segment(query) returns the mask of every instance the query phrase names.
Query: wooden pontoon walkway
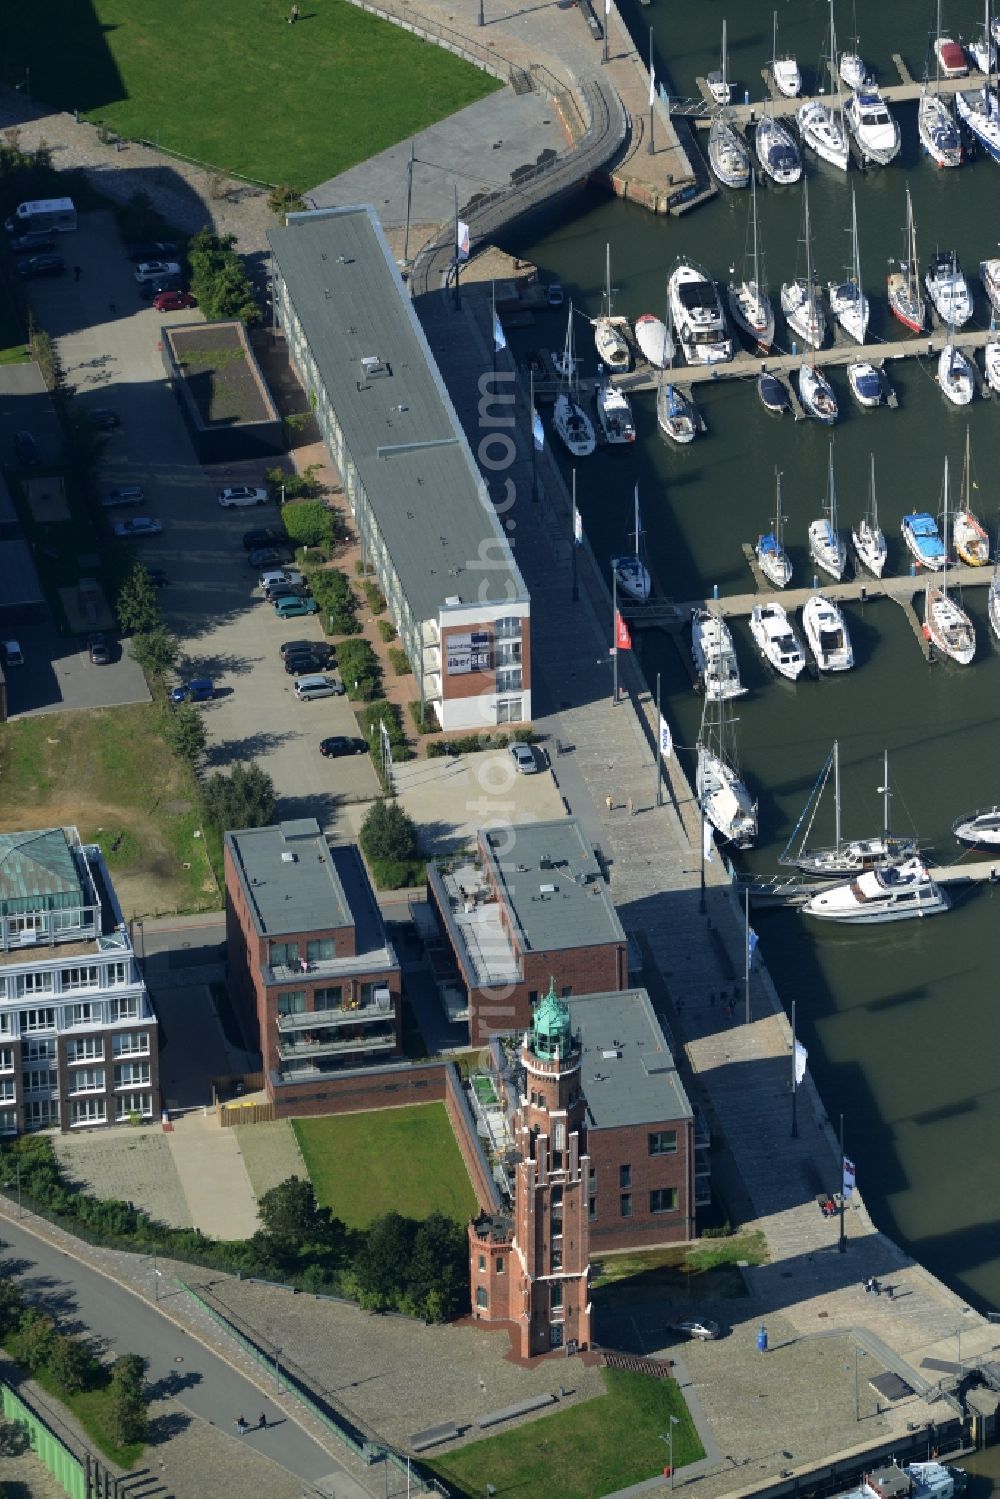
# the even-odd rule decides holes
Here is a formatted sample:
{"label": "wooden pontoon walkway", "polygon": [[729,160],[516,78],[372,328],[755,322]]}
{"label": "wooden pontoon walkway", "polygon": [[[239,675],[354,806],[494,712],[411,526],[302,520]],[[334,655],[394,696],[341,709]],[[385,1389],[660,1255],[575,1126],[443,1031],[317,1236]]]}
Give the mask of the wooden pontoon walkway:
{"label": "wooden pontoon walkway", "polygon": [[[914,80],[904,65],[901,69],[897,61],[897,72],[906,72],[908,81],[878,85],[878,91],[885,102],[891,105],[918,101],[924,89],[924,82]],[[965,77],[947,79],[943,78],[933,87],[946,97],[961,91],[974,91],[982,88],[987,79],[980,72],[972,72]],[[806,101],[807,96],[792,98],[772,94],[767,103],[767,112],[777,117],[794,116]],[[735,123],[746,125],[760,118],[764,106],[759,101],[749,104],[732,104],[727,108]],[[822,102],[830,103],[832,95],[826,94],[818,96]],[[996,87],[998,74],[992,73],[989,82]],[[843,93],[846,98],[849,92],[845,86]]]}

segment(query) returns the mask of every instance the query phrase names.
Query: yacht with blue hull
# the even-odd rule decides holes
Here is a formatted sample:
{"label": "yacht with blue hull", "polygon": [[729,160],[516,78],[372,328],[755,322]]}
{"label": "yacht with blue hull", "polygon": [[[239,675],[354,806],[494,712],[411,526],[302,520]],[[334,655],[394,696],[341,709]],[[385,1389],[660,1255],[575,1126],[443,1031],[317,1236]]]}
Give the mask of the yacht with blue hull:
{"label": "yacht with blue hull", "polygon": [[976,142],[995,162],[1000,163],[1000,104],[996,90],[987,83],[982,88],[957,92],[955,97],[956,109],[960,122],[964,125]]}

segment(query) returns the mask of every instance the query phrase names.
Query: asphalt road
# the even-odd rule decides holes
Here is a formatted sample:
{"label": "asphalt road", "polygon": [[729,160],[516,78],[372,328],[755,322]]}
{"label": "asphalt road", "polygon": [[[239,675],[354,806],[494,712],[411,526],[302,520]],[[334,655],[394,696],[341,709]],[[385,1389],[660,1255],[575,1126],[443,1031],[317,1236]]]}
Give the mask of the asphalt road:
{"label": "asphalt road", "polygon": [[[262,1410],[278,1423],[262,1431],[251,1430],[243,1439],[305,1482],[316,1483],[343,1473],[338,1463],[260,1393],[259,1389],[158,1311],[112,1281],[31,1234],[15,1222],[5,1220],[0,1223],[0,1237],[17,1262],[17,1277],[28,1296],[44,1304],[58,1299],[60,1321],[78,1320],[114,1353],[139,1352],[149,1359],[148,1379],[195,1418],[234,1433],[234,1422],[241,1414],[253,1423]],[[160,1282],[163,1299],[185,1295],[166,1277]],[[327,1492],[334,1492],[333,1483],[328,1482]]]}

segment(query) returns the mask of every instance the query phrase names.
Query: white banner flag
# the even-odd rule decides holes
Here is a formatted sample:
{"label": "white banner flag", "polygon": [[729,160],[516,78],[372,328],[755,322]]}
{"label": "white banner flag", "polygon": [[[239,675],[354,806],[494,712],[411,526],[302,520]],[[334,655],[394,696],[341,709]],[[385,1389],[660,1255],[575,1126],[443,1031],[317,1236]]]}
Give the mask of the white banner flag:
{"label": "white banner flag", "polygon": [[843,1159],[843,1179],[842,1194],[845,1201],[850,1199],[854,1190],[856,1183],[856,1175],[854,1163],[845,1156]]}
{"label": "white banner flag", "polygon": [[807,1065],[808,1052],[801,1042],[795,1041],[794,1066],[794,1073],[796,1085],[801,1084],[805,1076]]}
{"label": "white banner flag", "polygon": [[712,828],[710,824],[706,818],[704,822],[703,847],[703,853],[705,861],[711,863],[714,861],[714,844]]}
{"label": "white banner flag", "polygon": [[507,347],[507,343],[504,331],[498,314],[494,311],[493,316],[494,351],[499,352]]}
{"label": "white banner flag", "polygon": [[607,19],[610,14],[610,0],[605,0],[605,18]]}
{"label": "white banner flag", "polygon": [[463,263],[469,259],[470,251],[470,232],[468,224],[458,219],[457,226],[456,260]]}
{"label": "white banner flag", "polygon": [[583,532],[582,515],[574,503],[573,512],[573,532],[576,545],[582,545],[583,541]]}
{"label": "white banner flag", "polygon": [[659,721],[659,743],[660,753],[662,757],[667,759],[671,758],[673,746],[670,726],[661,714]]}
{"label": "white banner flag", "polygon": [[649,106],[651,109],[654,106],[656,97],[655,84],[655,66],[651,60],[650,71]]}
{"label": "white banner flag", "polygon": [[533,441],[536,451],[543,451],[545,443],[544,431],[541,419],[537,410],[533,409],[532,416],[532,425]]}

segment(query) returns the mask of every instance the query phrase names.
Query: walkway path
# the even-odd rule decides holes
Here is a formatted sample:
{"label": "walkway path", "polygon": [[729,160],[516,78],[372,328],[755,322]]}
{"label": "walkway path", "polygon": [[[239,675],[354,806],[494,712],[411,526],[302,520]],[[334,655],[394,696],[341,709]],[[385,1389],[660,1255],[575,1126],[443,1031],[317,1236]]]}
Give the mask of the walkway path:
{"label": "walkway path", "polygon": [[260,1227],[254,1193],[240,1151],[239,1137],[235,1129],[221,1129],[213,1112],[205,1114],[196,1111],[185,1114],[175,1121],[168,1137],[169,1147],[195,1227],[210,1237],[226,1240],[246,1240]]}

